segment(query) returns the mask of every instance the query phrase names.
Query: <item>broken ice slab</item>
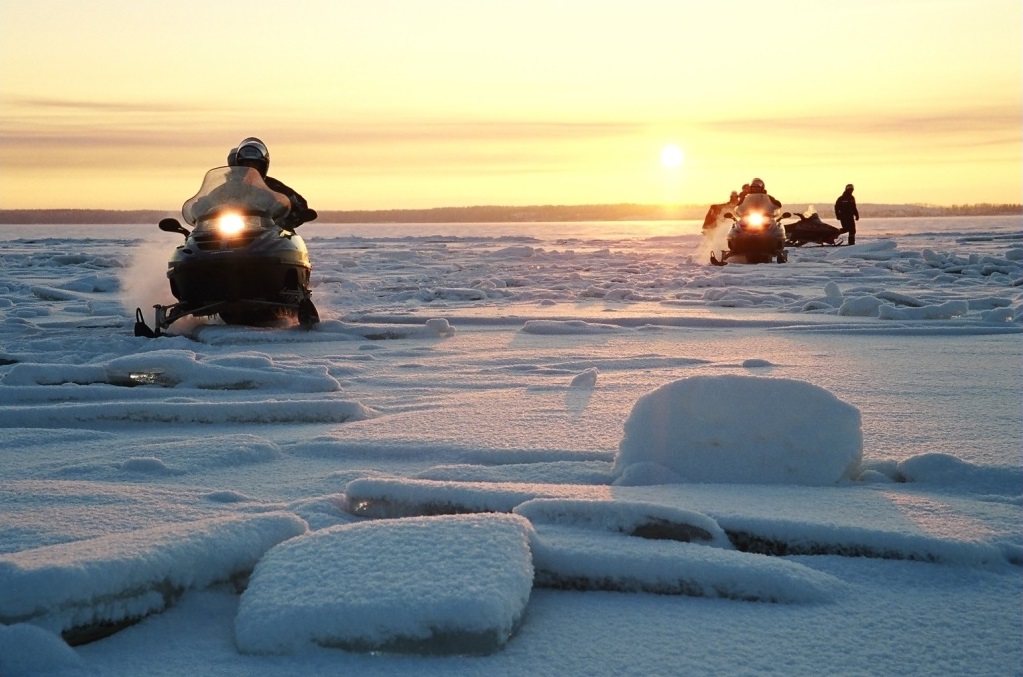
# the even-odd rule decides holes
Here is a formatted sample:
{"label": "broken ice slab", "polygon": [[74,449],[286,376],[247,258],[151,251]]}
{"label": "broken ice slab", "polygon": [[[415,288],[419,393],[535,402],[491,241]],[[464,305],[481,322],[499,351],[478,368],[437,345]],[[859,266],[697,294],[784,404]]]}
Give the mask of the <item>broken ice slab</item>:
{"label": "broken ice slab", "polygon": [[63,635],[72,644],[98,638],[167,607],[182,592],[248,574],[262,555],[274,545],[305,532],[308,525],[292,513],[276,512],[253,515],[222,517],[166,525],[0,555],[0,624],[30,623]]}
{"label": "broken ice slab", "polygon": [[348,512],[361,517],[382,518],[488,512],[510,512],[518,505],[535,498],[609,499],[612,495],[610,486],[496,482],[467,482],[423,480],[385,477],[356,479],[347,484],[344,490]]}
{"label": "broken ice slab", "polygon": [[516,515],[490,514],[423,517],[353,523],[314,531],[273,548],[256,567],[240,603],[235,625],[236,645],[245,653],[290,653],[310,644],[353,651],[434,654],[488,654],[501,648],[513,634],[524,614],[534,579],[529,543],[531,528],[527,520]]}
{"label": "broken ice slab", "polygon": [[548,524],[577,527],[617,533],[649,539],[691,542],[728,549],[734,549],[726,533],[712,518],[699,512],[648,502],[613,500],[535,499],[515,507],[514,513],[526,517],[533,525]]}
{"label": "broken ice slab", "polygon": [[615,532],[552,524],[537,524],[531,544],[536,572],[535,586],[555,589],[636,592],[780,603],[810,603],[831,601],[844,584],[839,579],[799,563],[767,556],[671,540],[638,538]]}

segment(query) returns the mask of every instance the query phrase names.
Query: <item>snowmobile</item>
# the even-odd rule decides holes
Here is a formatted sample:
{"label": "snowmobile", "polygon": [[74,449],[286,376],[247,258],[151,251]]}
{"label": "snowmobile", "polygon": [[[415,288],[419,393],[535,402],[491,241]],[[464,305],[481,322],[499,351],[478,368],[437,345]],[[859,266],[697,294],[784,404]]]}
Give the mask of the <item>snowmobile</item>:
{"label": "snowmobile", "polygon": [[155,337],[176,321],[187,316],[211,317],[217,314],[228,325],[266,326],[285,320],[296,320],[304,328],[310,328],[320,320],[311,298],[310,281],[311,267],[306,244],[294,231],[300,221],[290,214],[291,204],[287,197],[270,189],[256,169],[242,166],[212,168],[206,175],[199,192],[182,205],[182,217],[193,228],[190,232],[173,217],[159,221],[160,230],[184,235],[185,240],[169,257],[167,272],[171,292],[178,302],[171,305],[155,305],[155,331],[145,323],[141,308],[136,309],[135,336]]}
{"label": "snowmobile", "polygon": [[799,218],[798,222],[785,225],[786,238],[785,245],[799,247],[809,243],[814,243],[819,245],[840,246],[844,241],[838,239],[842,232],[839,228],[823,222],[812,205],[802,214],[794,214]]}
{"label": "snowmobile", "polygon": [[763,263],[775,259],[779,264],[787,262],[788,256],[785,248],[785,231],[779,220],[792,216],[788,211],[778,216],[776,207],[763,194],[750,194],[736,210],[738,216],[730,212],[723,215],[734,221],[727,235],[728,250],[722,251],[720,260],[711,252],[710,261],[713,265],[723,266],[730,257],[743,257],[747,263]]}

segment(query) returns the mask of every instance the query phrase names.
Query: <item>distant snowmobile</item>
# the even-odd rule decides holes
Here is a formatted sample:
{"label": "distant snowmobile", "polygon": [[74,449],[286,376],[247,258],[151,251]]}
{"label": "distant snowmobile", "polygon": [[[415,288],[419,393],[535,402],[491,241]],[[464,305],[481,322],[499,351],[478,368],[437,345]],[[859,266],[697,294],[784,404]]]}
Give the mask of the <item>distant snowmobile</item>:
{"label": "distant snowmobile", "polygon": [[135,336],[154,337],[183,316],[219,316],[226,324],[265,326],[283,319],[296,319],[301,326],[309,328],[320,320],[311,298],[310,281],[311,267],[305,242],[293,231],[298,225],[288,219],[291,206],[287,197],[270,189],[256,169],[243,166],[213,168],[208,172],[198,193],[182,205],[182,217],[195,228],[190,232],[172,217],[159,222],[160,230],[182,234],[186,241],[177,247],[169,259],[167,273],[171,291],[178,302],[169,306],[155,305],[155,331],[146,325],[140,308],[136,310]]}
{"label": "distant snowmobile", "polygon": [[711,252],[710,261],[713,265],[723,266],[731,257],[743,257],[747,263],[765,263],[773,259],[780,263],[785,263],[789,259],[785,250],[785,231],[779,220],[792,216],[789,211],[777,216],[777,210],[764,194],[750,194],[736,211],[741,213],[738,217],[730,212],[723,216],[734,221],[727,235],[728,250],[722,251],[720,260]]}
{"label": "distant snowmobile", "polygon": [[794,215],[799,218],[798,222],[785,225],[786,238],[785,245],[799,247],[809,243],[821,245],[837,246],[843,244],[843,240],[838,239],[842,231],[838,228],[822,221],[813,206],[809,206],[806,212]]}

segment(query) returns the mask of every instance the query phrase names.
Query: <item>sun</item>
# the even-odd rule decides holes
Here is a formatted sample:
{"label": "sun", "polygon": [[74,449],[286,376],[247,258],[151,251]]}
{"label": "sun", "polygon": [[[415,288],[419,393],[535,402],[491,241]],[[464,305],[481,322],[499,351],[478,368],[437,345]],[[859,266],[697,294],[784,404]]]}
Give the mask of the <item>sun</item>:
{"label": "sun", "polygon": [[660,156],[661,164],[668,169],[678,169],[684,162],[684,152],[680,147],[674,144],[668,144],[662,148]]}

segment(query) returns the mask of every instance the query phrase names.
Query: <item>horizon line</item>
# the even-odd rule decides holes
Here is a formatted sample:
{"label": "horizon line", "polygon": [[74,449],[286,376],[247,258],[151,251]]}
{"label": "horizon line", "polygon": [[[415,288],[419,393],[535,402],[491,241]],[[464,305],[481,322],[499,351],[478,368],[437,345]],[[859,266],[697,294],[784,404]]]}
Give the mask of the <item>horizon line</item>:
{"label": "horizon line", "polygon": [[[325,208],[316,210],[322,212],[358,213],[373,212],[413,212],[480,209],[526,209],[617,208],[630,207],[650,209],[704,209],[715,203],[682,203],[676,204],[619,202],[617,203],[600,203],[528,204],[524,205],[506,204],[488,204],[454,205],[427,207],[388,207],[366,208]],[[923,202],[859,202],[858,207],[906,207],[940,209],[956,209],[988,207],[1007,208],[1019,207],[1023,211],[1023,202],[980,202],[940,204]],[[166,209],[147,207],[124,208],[102,207],[16,207],[12,208],[0,208],[0,213],[21,212],[45,212],[64,211],[87,212],[166,212]],[[831,199],[825,200],[794,200],[786,203],[792,205],[806,205],[831,204]]]}

